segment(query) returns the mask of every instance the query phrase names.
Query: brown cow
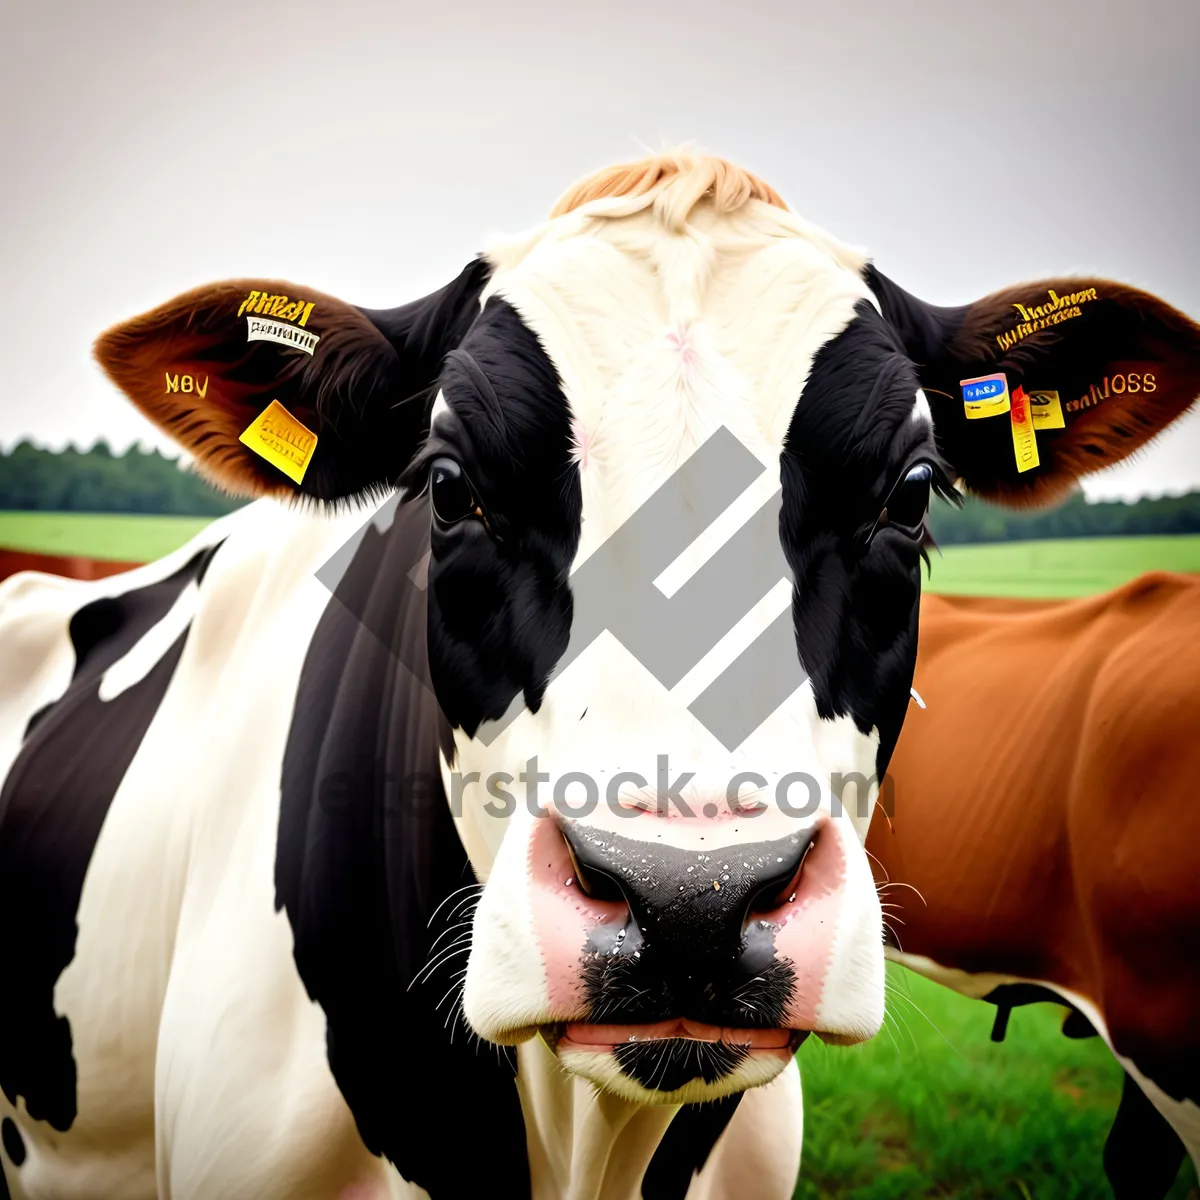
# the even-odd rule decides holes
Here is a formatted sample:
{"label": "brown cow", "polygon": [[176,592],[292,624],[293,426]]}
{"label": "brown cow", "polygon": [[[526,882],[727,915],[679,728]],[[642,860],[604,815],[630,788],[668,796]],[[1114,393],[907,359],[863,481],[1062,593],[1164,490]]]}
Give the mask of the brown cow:
{"label": "brown cow", "polygon": [[92,580],[106,577],[132,569],[141,564],[134,562],[100,559],[71,555],[52,555],[20,550],[0,548],[0,581],[21,571],[35,571],[77,579]]}
{"label": "brown cow", "polygon": [[928,710],[910,714],[891,764],[893,813],[876,812],[868,843],[896,919],[891,958],[930,978],[999,1007],[993,1037],[1000,1040],[1012,1005],[1049,999],[1072,1006],[1063,1031],[1072,1036],[1102,1035],[1126,1072],[1123,1098],[1105,1149],[1105,1168],[1117,1197],[1163,1197],[1186,1152],[1200,1164],[1200,803],[1194,795],[1200,770],[1200,682],[1195,651],[1200,639],[1200,578],[1154,572],[1104,595],[1073,601],[1021,601],[929,596],[924,599],[915,685]]}

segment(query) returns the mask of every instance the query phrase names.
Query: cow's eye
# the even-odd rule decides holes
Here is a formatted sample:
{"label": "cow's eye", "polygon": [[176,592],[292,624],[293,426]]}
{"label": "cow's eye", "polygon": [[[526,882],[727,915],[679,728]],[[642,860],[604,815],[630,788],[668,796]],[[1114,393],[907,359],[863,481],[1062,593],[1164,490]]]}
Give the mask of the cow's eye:
{"label": "cow's eye", "polygon": [[479,512],[479,506],[469,483],[460,466],[455,460],[440,456],[432,462],[430,470],[430,495],[433,511],[440,521],[447,524],[454,523]]}
{"label": "cow's eye", "polygon": [[933,472],[932,466],[928,463],[919,463],[911,468],[894,486],[876,523],[875,529],[890,527],[915,537],[920,535],[929,510]]}
{"label": "cow's eye", "polygon": [[920,463],[909,470],[890,495],[885,510],[888,523],[906,529],[917,529],[924,521],[928,513],[933,473],[929,463]]}

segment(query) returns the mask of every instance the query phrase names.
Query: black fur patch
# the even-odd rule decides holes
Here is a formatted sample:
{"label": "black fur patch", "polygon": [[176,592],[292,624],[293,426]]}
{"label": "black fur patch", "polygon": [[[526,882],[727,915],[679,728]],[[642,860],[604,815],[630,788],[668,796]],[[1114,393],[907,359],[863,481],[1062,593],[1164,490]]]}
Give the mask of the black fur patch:
{"label": "black fur patch", "polygon": [[741,1099],[739,1093],[707,1103],[684,1105],[672,1121],[654,1154],[643,1180],[642,1189],[643,1200],[684,1200],[693,1179],[704,1167],[714,1147],[731,1120]]}
{"label": "black fur patch", "polygon": [[695,1078],[712,1085],[731,1074],[744,1063],[749,1054],[747,1047],[720,1042],[708,1042],[686,1038],[667,1038],[636,1042],[623,1043],[614,1047],[613,1053],[623,1073],[649,1090],[675,1091]]}
{"label": "black fur patch", "polygon": [[26,1157],[26,1150],[24,1141],[14,1121],[6,1116],[0,1124],[0,1139],[11,1162],[18,1168],[22,1166]]}
{"label": "black fur patch", "polygon": [[445,455],[458,460],[487,514],[488,526],[473,517],[448,525],[434,521],[430,570],[430,665],[439,700],[450,723],[473,735],[483,720],[500,718],[518,694],[536,712],[549,674],[568,645],[573,603],[567,580],[580,537],[582,501],[578,469],[571,460],[570,413],[555,370],[538,340],[507,302],[493,296],[459,348],[449,355],[441,386],[452,411],[438,420],[427,445],[405,478],[411,492],[422,489],[432,459]]}
{"label": "black fur patch", "polygon": [[[330,1067],[369,1149],[390,1159],[405,1178],[425,1188],[433,1198],[490,1195],[500,1183],[505,1195],[528,1196],[530,1185],[523,1124],[512,1058],[476,1041],[456,1014],[458,971],[466,964],[465,946],[426,976],[422,971],[441,932],[440,952],[455,941],[456,893],[475,882],[441,789],[438,748],[450,734],[427,682],[425,594],[407,585],[408,572],[426,551],[429,509],[423,500],[400,506],[388,531],[370,526],[313,636],[302,672],[284,760],[276,871],[277,905],[285,909],[294,934],[296,964],[307,991],[326,1013]],[[448,1128],[458,1121],[471,1153],[447,1153]]]}
{"label": "black fur patch", "polygon": [[877,769],[882,777],[906,714],[915,663],[922,544],[890,528],[865,539],[894,484],[917,462],[931,462],[940,484],[946,482],[930,424],[911,421],[918,388],[917,375],[896,334],[869,303],[860,300],[854,321],[819,351],[789,429],[782,461],[783,503],[781,522],[784,550],[794,575],[793,620],[801,664],[811,677],[819,713],[824,718],[849,714],[864,733],[877,726],[880,736]]}
{"label": "black fur patch", "polygon": [[1104,1148],[1104,1166],[1115,1200],[1162,1200],[1170,1191],[1186,1153],[1183,1142],[1145,1095],[1140,1085],[1125,1072],[1121,1100]]}
{"label": "black fur patch", "polygon": [[127,653],[146,632],[163,619],[187,584],[200,580],[217,547],[205,549],[166,580],[85,605],[72,617],[69,628],[76,659],[73,677],[64,694],[34,722],[0,792],[0,942],[4,946],[6,977],[0,992],[0,1087],[12,1105],[24,1095],[29,1115],[61,1131],[69,1130],[77,1115],[76,1072],[69,1022],[54,1011],[54,985],[74,956],[78,932],[77,913],[85,874],[112,800],[166,692],[189,632],[185,630],[145,678],[107,702],[97,696],[103,672]]}

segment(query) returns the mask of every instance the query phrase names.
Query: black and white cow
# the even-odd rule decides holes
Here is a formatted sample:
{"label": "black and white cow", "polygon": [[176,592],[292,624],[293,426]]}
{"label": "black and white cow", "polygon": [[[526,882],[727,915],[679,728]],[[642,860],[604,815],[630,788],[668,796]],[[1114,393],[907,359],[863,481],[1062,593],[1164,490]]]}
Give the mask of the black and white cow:
{"label": "black and white cow", "polygon": [[[794,216],[768,187],[725,161],[684,154],[607,171],[576,186],[545,225],[492,249],[437,294],[397,309],[371,312],[284,282],[240,281],[201,288],[105,334],[96,353],[114,381],[220,485],[262,497],[159,563],[92,584],[19,574],[0,591],[0,763],[0,1078],[4,1177],[14,1198],[533,1197],[788,1197],[800,1158],[801,1104],[794,1048],[810,1032],[836,1044],[871,1038],[884,1016],[881,913],[863,849],[869,805],[834,803],[834,778],[883,772],[910,702],[927,498],[954,480],[1016,504],[1046,498],[1147,441],[1200,392],[1200,341],[1191,322],[1151,296],[1100,280],[1044,281],[956,309],[934,309],[901,292],[857,254]],[[576,581],[605,553],[609,603],[635,619],[652,560],[619,532],[669,492],[647,537],[673,548],[655,588],[674,603],[628,638]],[[730,749],[696,713],[751,663],[750,697],[779,699]],[[685,613],[718,623],[694,661],[645,666]],[[1029,471],[1028,397],[1054,394],[1058,419],[1034,430],[1039,464]],[[1003,373],[1005,388],[971,392],[965,406],[959,382]],[[1115,391],[1116,374],[1155,375],[1156,387]],[[572,642],[587,607],[601,625],[584,645]],[[367,519],[398,482],[405,500]]]}

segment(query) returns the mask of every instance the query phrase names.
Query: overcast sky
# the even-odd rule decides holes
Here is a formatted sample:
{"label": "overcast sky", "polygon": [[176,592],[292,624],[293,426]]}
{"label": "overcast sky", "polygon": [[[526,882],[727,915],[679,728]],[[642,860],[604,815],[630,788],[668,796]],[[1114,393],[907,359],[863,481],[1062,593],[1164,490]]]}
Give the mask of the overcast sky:
{"label": "overcast sky", "polygon": [[[1098,273],[1146,287],[1200,318],[1197,206],[1200,189],[1200,4],[1195,0],[1047,0],[1032,4],[962,0],[869,0],[866,4],[780,0],[443,3],[228,0],[191,3],[4,1],[0,53],[0,442],[166,444],[92,365],[89,345],[101,329],[200,283],[231,276],[275,276],[367,306],[391,306],[445,283],[494,231],[517,231],[538,222],[570,180],[603,164],[688,139],[742,163],[774,185],[796,210],[846,241],[867,247],[886,274],[931,302],[961,303],[1013,282],[1064,273]],[[1094,478],[1091,495],[1135,495],[1200,487],[1200,413],[1193,414],[1130,465]]]}

